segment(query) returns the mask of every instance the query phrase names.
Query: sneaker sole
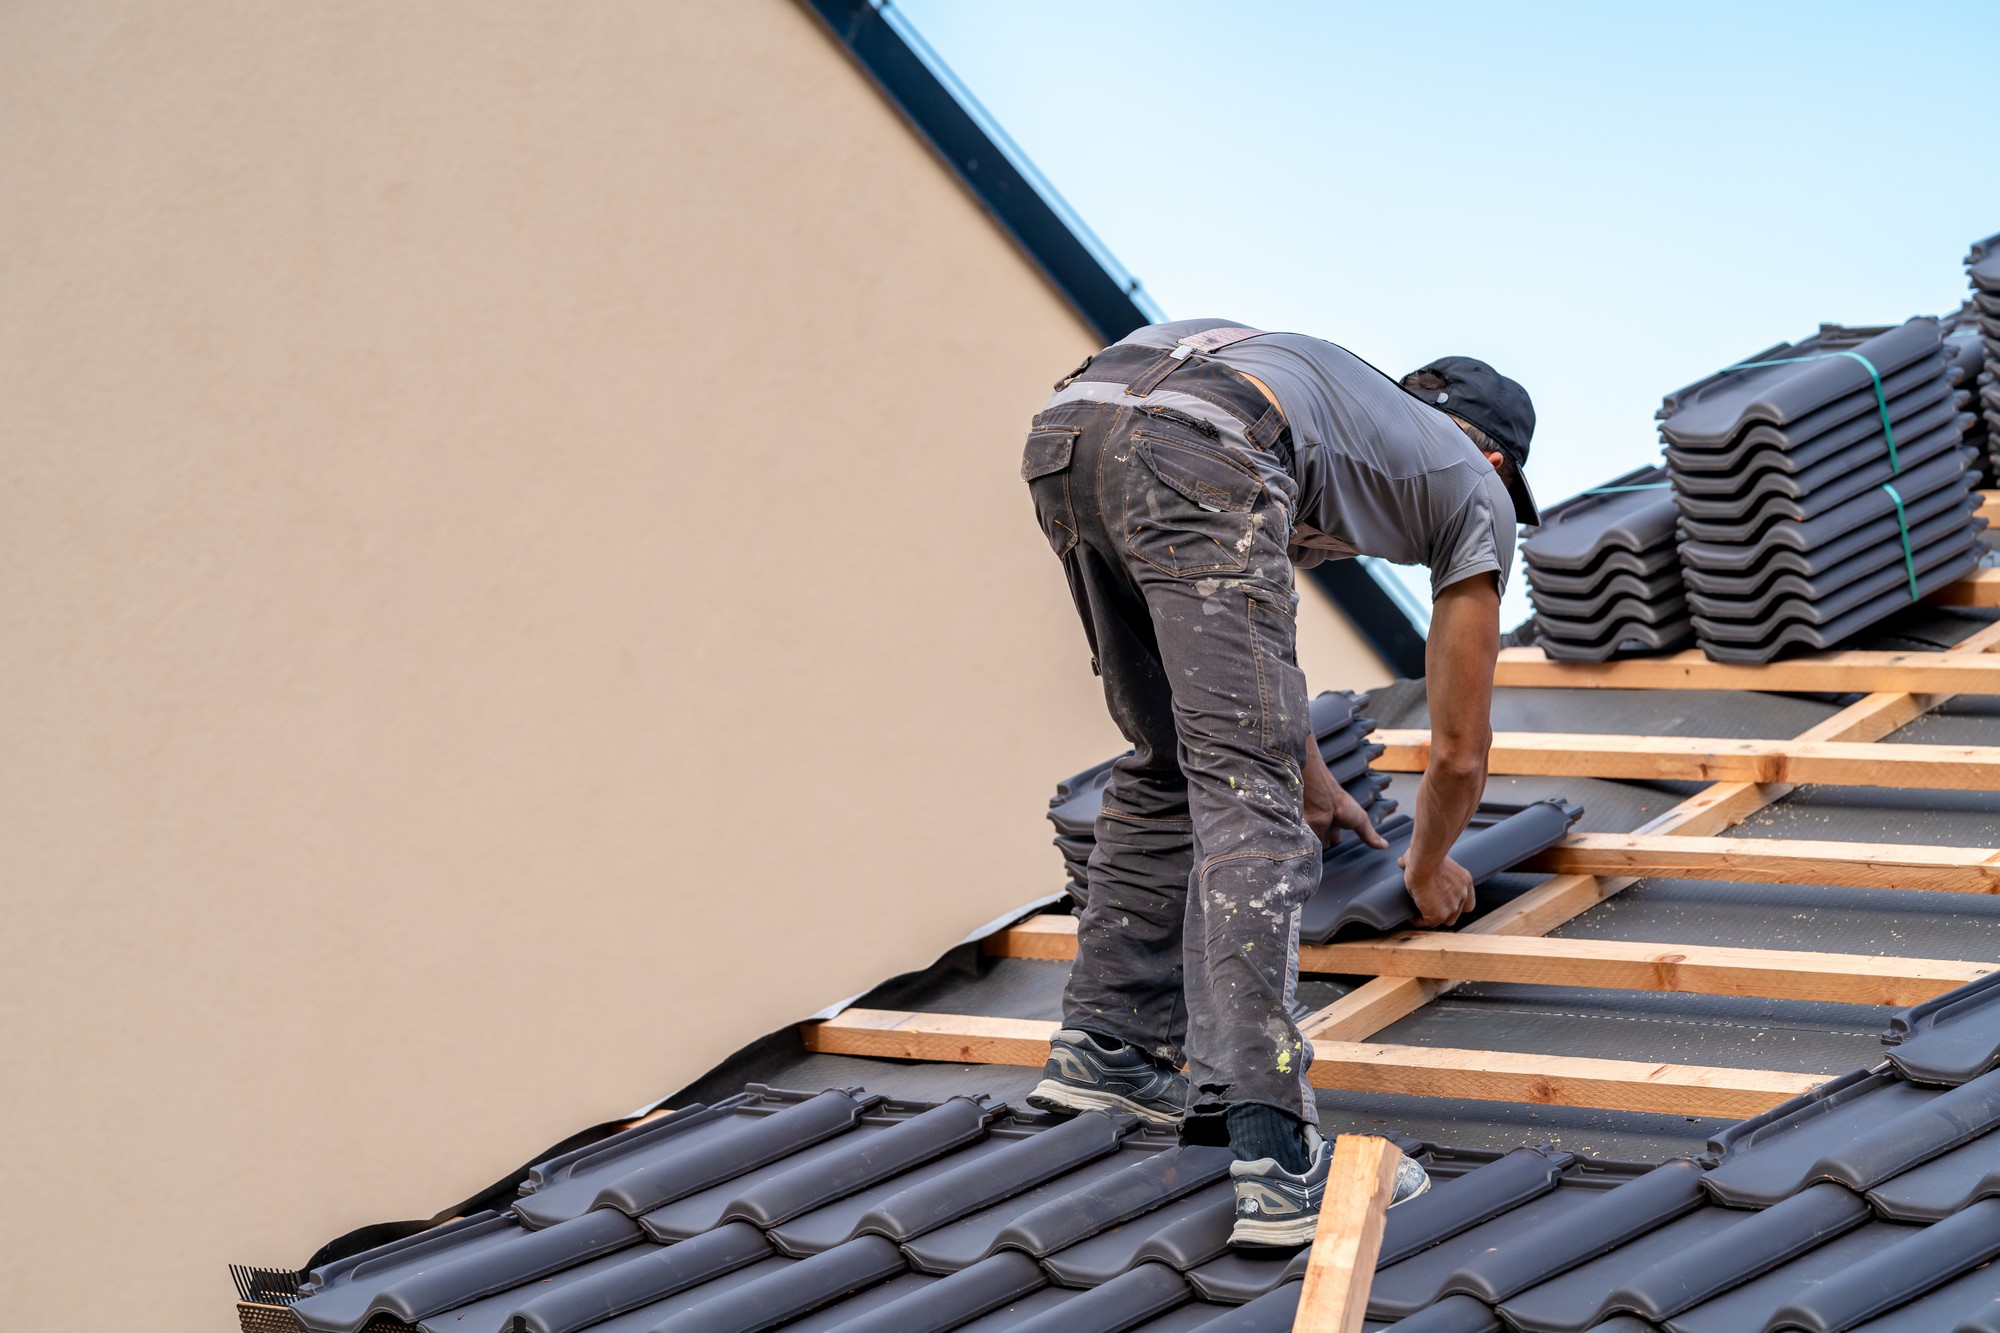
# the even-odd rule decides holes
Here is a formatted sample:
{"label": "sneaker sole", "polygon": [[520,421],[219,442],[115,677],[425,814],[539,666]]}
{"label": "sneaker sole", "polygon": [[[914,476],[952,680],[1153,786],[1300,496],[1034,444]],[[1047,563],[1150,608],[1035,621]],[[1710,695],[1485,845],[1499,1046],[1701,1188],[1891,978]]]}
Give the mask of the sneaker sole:
{"label": "sneaker sole", "polygon": [[[1317,1229],[1317,1213],[1286,1221],[1272,1221],[1260,1219],[1239,1219],[1234,1224],[1227,1243],[1234,1248],[1294,1248],[1311,1243]],[[1430,1188],[1430,1179],[1426,1177],[1424,1184],[1409,1195],[1390,1204],[1391,1209],[1427,1193]]]}
{"label": "sneaker sole", "polygon": [[1045,1078],[1025,1099],[1039,1110],[1076,1113],[1091,1110],[1121,1111],[1155,1125],[1179,1125],[1183,1117],[1178,1113],[1166,1113],[1115,1093],[1080,1087]]}

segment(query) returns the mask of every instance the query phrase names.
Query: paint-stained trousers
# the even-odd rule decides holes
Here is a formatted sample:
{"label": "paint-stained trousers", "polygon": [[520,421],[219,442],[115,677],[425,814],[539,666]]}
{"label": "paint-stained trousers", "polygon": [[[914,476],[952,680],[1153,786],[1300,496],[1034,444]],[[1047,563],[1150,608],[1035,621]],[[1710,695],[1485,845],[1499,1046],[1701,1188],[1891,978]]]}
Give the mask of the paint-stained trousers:
{"label": "paint-stained trousers", "polygon": [[1096,827],[1076,960],[1065,996],[1065,1025],[1129,1042],[1168,1062],[1189,1064],[1193,1116],[1260,1102],[1316,1122],[1306,1071],[1311,1052],[1292,1019],[1301,906],[1317,887],[1321,848],[1302,818],[1302,764],[1311,739],[1306,684],[1296,661],[1296,597],[1290,563],[1288,499],[1259,478],[1271,472],[1241,435],[1171,411],[1096,402],[1052,406],[1034,419],[1022,465],[1044,533],[1061,559],[1115,723],[1135,749],[1114,765]]}

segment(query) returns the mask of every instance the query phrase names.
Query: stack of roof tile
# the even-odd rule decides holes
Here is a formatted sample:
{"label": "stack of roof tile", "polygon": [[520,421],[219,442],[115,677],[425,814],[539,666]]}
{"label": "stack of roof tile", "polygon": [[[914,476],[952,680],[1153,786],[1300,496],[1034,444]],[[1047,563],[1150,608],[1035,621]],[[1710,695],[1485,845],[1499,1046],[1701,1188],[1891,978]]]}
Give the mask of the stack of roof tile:
{"label": "stack of roof tile", "polygon": [[[1397,804],[1385,795],[1390,779],[1369,767],[1383,748],[1366,740],[1376,723],[1362,712],[1369,703],[1369,694],[1338,691],[1323,693],[1310,702],[1311,722],[1320,751],[1336,781],[1366,810],[1378,828],[1394,813]],[[1047,814],[1056,830],[1055,844],[1063,856],[1070,895],[1081,904],[1086,894],[1088,861],[1094,846],[1094,826],[1113,765],[1121,756],[1104,762],[1059,783]]]}
{"label": "stack of roof tile", "polygon": [[1677,549],[1676,508],[1664,468],[1647,466],[1545,510],[1542,523],[1522,544],[1538,643],[1551,658],[1598,662],[1625,653],[1689,647],[1693,637]]}
{"label": "stack of roof tile", "polygon": [[1826,648],[1875,624],[1973,569],[1982,550],[1971,451],[1963,446],[1970,395],[1953,388],[1938,321],[1925,316],[1882,331],[1827,326],[1801,343],[1775,346],[1667,397],[1659,414],[1682,537],[1680,549],[1693,627],[1703,651],[1716,660],[1758,663],[1797,647]]}
{"label": "stack of roof tile", "polygon": [[[754,1086],[712,1105],[694,1105],[534,1166],[512,1203],[293,1275],[250,1270],[244,1318],[320,1333],[415,1327],[433,1333],[647,1333],[775,1328],[879,1333],[1091,1333],[1279,1333],[1292,1327],[1307,1254],[1229,1252],[1232,1199],[1227,1149],[1178,1146],[1171,1135],[1101,1111],[1060,1122],[964,1095],[938,1103],[897,1102],[850,1087],[803,1095]],[[1650,1166],[1595,1162],[1543,1145],[1497,1154],[1405,1144],[1434,1175],[1431,1192],[1389,1213],[1368,1303],[1368,1333],[1648,1333],[1853,1330],[1857,1333],[2000,1333],[2000,1017],[2000,975],[1913,1009],[1894,1022],[1887,1059],[1717,1134],[1703,1153]]]}
{"label": "stack of roof tile", "polygon": [[1997,475],[1995,451],[2000,449],[2000,435],[1993,427],[2000,419],[2000,388],[1989,398],[1981,398],[1982,388],[1993,382],[1988,377],[1986,344],[1979,323],[1979,309],[1969,300],[1958,310],[1940,320],[1952,388],[1970,394],[1969,408],[1976,416],[1965,435],[1965,445],[1976,453],[1972,467],[1978,487],[1993,487]]}
{"label": "stack of roof tile", "polygon": [[[1347,833],[1323,856],[1320,888],[1303,910],[1300,935],[1308,942],[1323,943],[1344,932],[1373,933],[1400,929],[1415,921],[1416,909],[1405,888],[1398,858],[1408,850],[1415,824],[1387,794],[1391,779],[1369,767],[1384,748],[1367,740],[1376,723],[1360,711],[1370,702],[1367,694],[1328,691],[1311,701],[1314,734],[1334,779],[1366,810],[1388,847],[1374,849]],[[1452,850],[1453,857],[1479,881],[1485,881],[1564,839],[1583,811],[1559,798],[1520,804],[1485,802]],[[1115,758],[1060,783],[1048,811],[1067,873],[1067,891],[1079,906],[1087,901],[1087,867],[1094,844],[1094,825]]]}
{"label": "stack of roof tile", "polygon": [[2000,234],[1973,243],[1965,261],[1972,290],[1969,310],[1958,320],[1953,335],[1964,335],[1962,341],[1978,347],[1983,364],[1975,383],[1982,423],[1989,443],[1989,459],[1995,475],[2000,475],[2000,456],[1991,456],[1991,449],[2000,448]]}

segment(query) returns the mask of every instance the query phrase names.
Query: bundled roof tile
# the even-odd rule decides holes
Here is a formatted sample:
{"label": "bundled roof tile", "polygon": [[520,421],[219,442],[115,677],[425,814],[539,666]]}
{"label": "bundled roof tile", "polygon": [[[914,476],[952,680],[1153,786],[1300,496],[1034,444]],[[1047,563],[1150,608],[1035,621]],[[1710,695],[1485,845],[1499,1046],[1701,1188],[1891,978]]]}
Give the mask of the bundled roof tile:
{"label": "bundled roof tile", "polygon": [[1828,324],[1802,342],[1772,347],[1667,397],[1659,414],[1679,532],[1688,621],[1702,649],[1717,660],[1760,663],[1797,647],[1830,648],[1970,571],[1982,556],[1974,452],[1964,441],[1974,423],[1962,352],[1947,348],[1939,321],[1920,317],[1897,327],[1854,329]]}
{"label": "bundled roof tile", "polygon": [[[1974,242],[1965,260],[1972,295],[1965,308],[1954,318],[1950,336],[1955,346],[1954,364],[1969,368],[1976,363],[1978,370],[1971,387],[1976,389],[1982,426],[1986,437],[1990,476],[2000,476],[2000,456],[1993,452],[2000,447],[2000,234]],[[1968,353],[1973,347],[1979,352],[1976,362]]]}
{"label": "bundled roof tile", "polygon": [[1676,511],[1663,468],[1649,467],[1626,474],[1544,511],[1544,522],[1523,542],[1523,556],[1535,618],[1536,640],[1551,658],[1600,661],[1622,654],[1687,647],[1693,639],[1676,546]]}

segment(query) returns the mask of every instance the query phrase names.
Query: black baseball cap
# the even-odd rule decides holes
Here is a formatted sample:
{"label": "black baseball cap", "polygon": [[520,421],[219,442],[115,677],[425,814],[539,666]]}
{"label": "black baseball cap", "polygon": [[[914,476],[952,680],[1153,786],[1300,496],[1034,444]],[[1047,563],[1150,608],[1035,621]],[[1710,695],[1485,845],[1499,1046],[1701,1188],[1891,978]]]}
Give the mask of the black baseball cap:
{"label": "black baseball cap", "polygon": [[1502,474],[1515,505],[1517,523],[1530,526],[1540,524],[1539,511],[1524,474],[1536,418],[1533,404],[1525,388],[1482,361],[1470,357],[1450,356],[1435,360],[1414,374],[1432,374],[1444,380],[1444,388],[1409,392],[1443,411],[1476,427],[1491,440],[1513,465]]}

